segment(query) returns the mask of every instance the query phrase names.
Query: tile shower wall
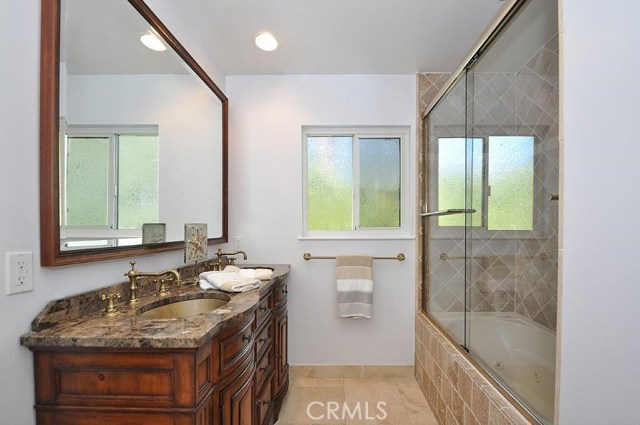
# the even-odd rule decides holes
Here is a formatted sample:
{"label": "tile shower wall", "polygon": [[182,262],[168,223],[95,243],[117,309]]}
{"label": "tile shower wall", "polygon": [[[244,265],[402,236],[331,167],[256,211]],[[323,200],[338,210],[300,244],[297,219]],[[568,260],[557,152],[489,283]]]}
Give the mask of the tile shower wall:
{"label": "tile shower wall", "polygon": [[533,57],[524,66],[516,75],[516,84],[518,105],[516,109],[519,135],[534,134],[540,142],[536,148],[534,164],[534,200],[534,229],[539,229],[541,238],[517,241],[517,257],[523,260],[517,263],[517,280],[515,298],[515,311],[551,329],[556,330],[558,279],[558,202],[552,199],[552,195],[558,195],[559,186],[559,44],[557,34]]}
{"label": "tile shower wall", "polygon": [[[557,300],[557,247],[558,215],[557,202],[550,199],[558,193],[558,36],[551,38],[516,74],[473,72],[473,90],[474,136],[503,135],[536,135],[534,169],[534,221],[535,237],[516,238],[504,232],[494,232],[488,237],[476,228],[472,230],[472,259],[470,265],[472,284],[467,290],[470,310],[476,312],[516,312],[550,329],[555,329]],[[432,240],[428,259],[430,268],[429,307],[430,312],[461,312],[465,310],[464,240],[457,229],[440,228],[438,236]],[[439,127],[437,137],[460,137],[464,136],[464,85],[460,84],[448,97],[449,106],[440,109],[438,122],[446,122],[449,126]],[[418,106],[421,114],[445,81],[449,74],[419,74],[418,79]],[[420,184],[423,184],[425,170],[419,169]],[[424,238],[424,229],[419,225],[420,239]],[[431,155],[428,161],[432,162],[437,156]]]}

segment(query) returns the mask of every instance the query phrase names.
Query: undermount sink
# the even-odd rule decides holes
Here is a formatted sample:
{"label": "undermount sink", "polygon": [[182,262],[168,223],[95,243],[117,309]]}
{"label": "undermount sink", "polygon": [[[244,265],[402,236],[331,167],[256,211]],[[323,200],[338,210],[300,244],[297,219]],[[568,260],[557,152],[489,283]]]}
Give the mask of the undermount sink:
{"label": "undermount sink", "polygon": [[154,307],[155,303],[142,309],[138,313],[139,317],[145,319],[173,319],[189,317],[205,313],[210,312],[224,306],[229,302],[230,298],[222,296],[225,298],[202,298],[182,300],[184,299],[178,299],[174,301],[164,302],[160,305]]}

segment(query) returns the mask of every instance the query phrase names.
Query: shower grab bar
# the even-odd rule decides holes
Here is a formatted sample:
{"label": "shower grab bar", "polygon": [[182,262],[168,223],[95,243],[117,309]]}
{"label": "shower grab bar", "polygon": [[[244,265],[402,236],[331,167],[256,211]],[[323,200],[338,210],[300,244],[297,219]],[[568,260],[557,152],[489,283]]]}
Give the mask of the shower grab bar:
{"label": "shower grab bar", "polygon": [[[334,256],[313,256],[308,252],[307,252],[303,254],[303,258],[306,260],[319,259],[336,259],[336,257]],[[405,257],[404,253],[400,253],[396,255],[398,256],[390,257],[371,257],[374,259],[393,260],[404,261],[406,257]]]}
{"label": "shower grab bar", "polygon": [[435,217],[451,215],[460,214],[465,214],[474,213],[477,211],[474,209],[448,209],[446,210],[442,210],[430,212],[425,212],[420,215],[423,217]]}

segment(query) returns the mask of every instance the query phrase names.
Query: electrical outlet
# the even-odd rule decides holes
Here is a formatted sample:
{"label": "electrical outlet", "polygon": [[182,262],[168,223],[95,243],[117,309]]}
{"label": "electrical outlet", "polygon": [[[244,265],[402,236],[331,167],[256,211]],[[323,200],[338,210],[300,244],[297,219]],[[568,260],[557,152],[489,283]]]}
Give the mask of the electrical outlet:
{"label": "electrical outlet", "polygon": [[6,289],[6,294],[8,295],[26,292],[33,291],[33,252],[14,252],[6,254],[6,275],[5,279]]}
{"label": "electrical outlet", "polygon": [[242,237],[240,236],[236,236],[234,239],[234,250],[239,251],[237,250],[242,250]]}

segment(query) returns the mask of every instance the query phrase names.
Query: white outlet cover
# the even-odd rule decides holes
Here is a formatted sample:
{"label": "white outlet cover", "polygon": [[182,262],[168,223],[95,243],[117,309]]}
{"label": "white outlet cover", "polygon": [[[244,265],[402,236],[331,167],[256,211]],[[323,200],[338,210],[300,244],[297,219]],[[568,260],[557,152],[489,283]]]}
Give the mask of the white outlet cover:
{"label": "white outlet cover", "polygon": [[9,295],[33,291],[33,252],[12,252],[6,254],[5,273],[5,282],[6,294]]}

